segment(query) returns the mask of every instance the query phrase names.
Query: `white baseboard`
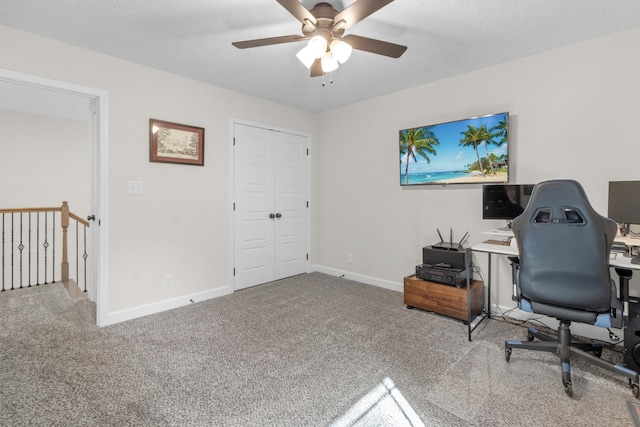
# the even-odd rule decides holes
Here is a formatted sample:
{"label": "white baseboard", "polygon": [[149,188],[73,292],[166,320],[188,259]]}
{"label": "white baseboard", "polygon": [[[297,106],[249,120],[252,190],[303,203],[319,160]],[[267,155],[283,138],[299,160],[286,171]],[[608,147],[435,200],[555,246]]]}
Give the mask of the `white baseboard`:
{"label": "white baseboard", "polygon": [[356,281],[375,286],[399,292],[404,292],[403,283],[394,282],[369,276],[359,274],[320,265],[311,265],[311,272],[319,272],[338,277],[343,277],[347,279]]}
{"label": "white baseboard", "polygon": [[110,325],[173,309],[197,302],[219,297],[233,293],[233,287],[229,285],[211,290],[205,291],[157,302],[114,312],[107,314],[107,321],[103,326]]}

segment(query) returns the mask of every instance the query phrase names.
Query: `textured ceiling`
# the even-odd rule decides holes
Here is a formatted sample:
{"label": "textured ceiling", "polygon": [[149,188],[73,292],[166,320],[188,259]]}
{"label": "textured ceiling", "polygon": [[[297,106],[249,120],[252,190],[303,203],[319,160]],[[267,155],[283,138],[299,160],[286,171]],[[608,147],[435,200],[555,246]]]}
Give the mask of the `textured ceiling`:
{"label": "textured ceiling", "polygon": [[[525,56],[640,25],[640,0],[396,0],[352,27],[346,32],[408,46],[408,50],[399,60],[359,51],[322,83],[323,77],[310,78],[308,70],[296,59],[295,53],[304,46],[302,42],[240,50],[230,44],[235,41],[302,33],[300,23],[274,0],[63,0],[53,1],[31,0],[0,0],[0,25],[5,25],[222,87],[314,112],[319,112],[471,71]],[[332,0],[333,7],[341,11],[354,0]],[[317,1],[302,0],[309,10]]]}

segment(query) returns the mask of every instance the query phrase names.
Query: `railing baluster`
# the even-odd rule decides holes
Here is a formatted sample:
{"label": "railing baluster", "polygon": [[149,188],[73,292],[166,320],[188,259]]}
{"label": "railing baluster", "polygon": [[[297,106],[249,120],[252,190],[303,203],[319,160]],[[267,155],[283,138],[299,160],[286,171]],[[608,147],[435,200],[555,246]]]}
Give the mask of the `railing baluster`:
{"label": "railing baluster", "polygon": [[19,288],[23,288],[23,251],[24,247],[23,242],[23,214],[21,211],[20,216],[20,223],[19,236],[20,242],[18,246],[19,252],[19,280],[20,284]]}
{"label": "railing baluster", "polygon": [[78,286],[80,286],[79,279],[79,250],[78,252],[79,244],[79,224],[76,220],[76,228],[75,232],[76,242],[75,248],[76,270],[76,274],[75,276],[78,282]]}
{"label": "railing baluster", "polygon": [[5,245],[5,215],[6,214],[2,213],[2,292],[6,291],[5,290],[5,253],[4,249]]}
{"label": "railing baluster", "polygon": [[37,213],[36,232],[37,236],[36,247],[36,253],[37,251],[36,258],[36,286],[40,286],[40,278],[39,280],[40,272],[40,255],[39,257],[40,249],[40,212]]}
{"label": "railing baluster", "polygon": [[12,224],[11,231],[11,290],[15,289],[14,288],[14,213],[12,213],[11,218],[11,226]]}
{"label": "railing baluster", "polygon": [[86,237],[87,231],[87,226],[83,226],[83,239],[84,243],[83,246],[84,274],[84,292],[87,292],[87,261],[88,257],[87,248],[87,241],[86,243],[87,235]]}
{"label": "railing baluster", "polygon": [[47,279],[47,257],[49,244],[48,241],[48,216],[45,212],[45,221],[44,225],[45,239],[43,244],[44,248],[44,284],[48,284]]}
{"label": "railing baluster", "polygon": [[55,283],[55,261],[56,247],[55,243],[56,231],[55,222],[56,216],[54,211],[52,214],[52,227],[51,225],[52,231],[52,283]]}
{"label": "railing baluster", "polygon": [[29,224],[28,231],[28,243],[29,247],[28,252],[28,280],[29,286],[30,288],[32,283],[31,278],[31,264],[32,242],[31,240],[32,236],[32,226],[31,228],[32,223],[31,212],[29,212],[28,219]]}

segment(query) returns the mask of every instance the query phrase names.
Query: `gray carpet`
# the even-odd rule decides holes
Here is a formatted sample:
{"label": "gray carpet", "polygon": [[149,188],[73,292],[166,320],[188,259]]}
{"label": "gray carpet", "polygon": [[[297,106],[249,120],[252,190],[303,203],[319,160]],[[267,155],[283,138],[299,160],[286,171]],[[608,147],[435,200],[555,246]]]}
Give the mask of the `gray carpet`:
{"label": "gray carpet", "polygon": [[[503,340],[526,337],[525,328],[496,320],[484,321],[468,343],[465,325],[458,321],[418,310],[407,310],[403,304],[402,294],[318,273],[313,273],[251,288],[223,297],[108,327],[95,327],[95,306],[87,300],[72,301],[60,284],[0,293],[0,425],[71,426],[455,426],[547,426],[632,425],[625,402],[633,398],[626,380],[578,362],[573,363],[574,399],[567,397],[561,384],[559,364],[553,355],[515,350],[508,364],[504,359]],[[603,358],[620,358],[620,353],[606,351]]]}

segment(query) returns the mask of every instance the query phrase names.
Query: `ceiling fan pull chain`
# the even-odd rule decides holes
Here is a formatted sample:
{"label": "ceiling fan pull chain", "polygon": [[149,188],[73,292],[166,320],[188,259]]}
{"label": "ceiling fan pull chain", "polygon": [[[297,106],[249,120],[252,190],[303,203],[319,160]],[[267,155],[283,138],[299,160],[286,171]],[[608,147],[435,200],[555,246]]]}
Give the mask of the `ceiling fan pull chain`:
{"label": "ceiling fan pull chain", "polygon": [[[326,73],[323,72],[322,77],[323,77],[322,86],[325,87],[325,77]],[[330,76],[330,84],[333,84],[333,74],[331,71]]]}

